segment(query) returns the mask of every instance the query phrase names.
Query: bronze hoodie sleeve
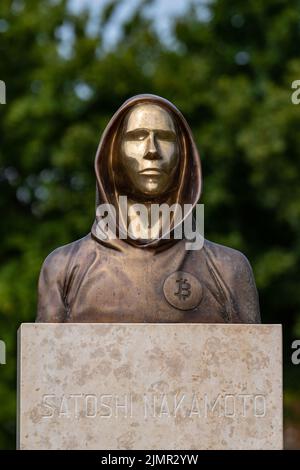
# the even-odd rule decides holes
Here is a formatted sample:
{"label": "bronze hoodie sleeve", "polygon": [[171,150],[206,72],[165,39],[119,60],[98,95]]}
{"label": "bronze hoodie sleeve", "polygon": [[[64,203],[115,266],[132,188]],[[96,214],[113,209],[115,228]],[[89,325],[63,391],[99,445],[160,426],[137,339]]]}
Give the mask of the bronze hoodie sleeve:
{"label": "bronze hoodie sleeve", "polygon": [[67,311],[64,299],[64,294],[63,294],[66,276],[66,267],[65,256],[61,253],[61,249],[57,249],[47,257],[42,266],[39,278],[38,287],[38,308],[36,322],[50,322],[55,323],[60,322],[64,322]]}
{"label": "bronze hoodie sleeve", "polygon": [[207,241],[206,240],[205,247],[209,269],[221,294],[222,301],[226,309],[228,323],[236,322],[241,323],[261,323],[258,294],[251,266],[245,255],[237,250]]}
{"label": "bronze hoodie sleeve", "polygon": [[234,308],[237,312],[242,323],[261,323],[258,294],[251,265],[246,257],[241,252],[239,258],[237,261],[236,269],[234,270],[233,287],[232,297],[233,299]]}

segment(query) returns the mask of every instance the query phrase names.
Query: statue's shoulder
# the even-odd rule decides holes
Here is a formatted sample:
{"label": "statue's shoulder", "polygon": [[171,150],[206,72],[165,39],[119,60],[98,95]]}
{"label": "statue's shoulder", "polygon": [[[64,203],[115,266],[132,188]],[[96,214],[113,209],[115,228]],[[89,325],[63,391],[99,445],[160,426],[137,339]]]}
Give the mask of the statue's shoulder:
{"label": "statue's shoulder", "polygon": [[227,304],[229,308],[230,316],[235,312],[235,318],[239,318],[239,322],[246,323],[261,323],[260,315],[258,294],[253,274],[252,268],[246,256],[240,251],[215,243],[206,240],[203,247],[208,268],[216,282],[222,290],[228,300]]}
{"label": "statue's shoulder", "polygon": [[252,271],[252,269],[248,259],[243,253],[238,250],[207,240],[205,240],[204,244],[204,248],[207,258],[223,272],[227,273],[229,275],[238,276],[239,274],[248,273]]}
{"label": "statue's shoulder", "polygon": [[90,233],[84,237],[75,241],[57,248],[48,255],[44,261],[42,268],[44,270],[48,270],[60,272],[71,263],[75,262],[80,258],[83,253],[87,253],[92,247],[94,243],[92,239]]}

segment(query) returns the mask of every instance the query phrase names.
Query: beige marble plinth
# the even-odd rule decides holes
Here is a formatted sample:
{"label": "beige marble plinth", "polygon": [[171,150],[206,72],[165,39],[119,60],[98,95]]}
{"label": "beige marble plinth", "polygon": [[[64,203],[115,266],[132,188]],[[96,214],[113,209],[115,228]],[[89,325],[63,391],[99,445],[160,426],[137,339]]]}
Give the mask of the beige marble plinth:
{"label": "beige marble plinth", "polygon": [[23,449],[275,449],[282,449],[282,334],[280,325],[194,324],[28,324],[21,325],[19,332],[19,353],[18,448]]}

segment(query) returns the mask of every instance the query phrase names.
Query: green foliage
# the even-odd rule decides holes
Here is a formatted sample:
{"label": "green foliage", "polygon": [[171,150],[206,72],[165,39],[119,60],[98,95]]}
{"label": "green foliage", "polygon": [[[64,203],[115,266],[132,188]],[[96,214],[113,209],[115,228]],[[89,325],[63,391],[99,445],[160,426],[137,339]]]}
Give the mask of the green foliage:
{"label": "green foliage", "polygon": [[[46,255],[56,247],[84,236],[90,229],[94,216],[95,188],[93,160],[101,133],[113,113],[126,98],[144,92],[159,94],[174,102],[186,117],[194,133],[202,158],[204,181],[203,201],[206,206],[206,238],[243,250],[253,265],[259,291],[263,322],[284,323],[288,371],[291,338],[300,332],[300,174],[300,108],[291,103],[291,82],[300,78],[299,44],[300,40],[300,6],[298,0],[231,1],[219,0],[211,3],[204,21],[200,8],[194,8],[174,22],[174,46],[168,48],[155,33],[151,22],[143,17],[143,8],[139,8],[124,26],[118,43],[111,51],[103,48],[103,33],[120,2],[111,2],[98,21],[98,32],[93,36],[87,33],[89,14],[71,15],[65,1],[37,0],[0,0],[0,77],[7,85],[7,104],[0,107],[0,173],[2,222],[0,226],[1,245],[0,258],[0,338],[7,342],[7,365],[0,368],[0,448],[14,448],[16,369],[16,332],[20,323],[35,320],[37,279],[41,264]],[[294,397],[300,382],[287,376],[288,397]],[[62,31],[68,31],[70,42],[61,41]]]}

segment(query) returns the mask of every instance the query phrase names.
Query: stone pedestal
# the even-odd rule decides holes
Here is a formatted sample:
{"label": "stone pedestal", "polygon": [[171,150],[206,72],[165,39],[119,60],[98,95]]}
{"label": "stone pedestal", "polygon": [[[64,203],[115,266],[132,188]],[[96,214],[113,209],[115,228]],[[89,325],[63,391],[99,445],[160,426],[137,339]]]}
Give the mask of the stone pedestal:
{"label": "stone pedestal", "polygon": [[281,325],[193,324],[28,324],[21,325],[19,332],[19,349],[18,448],[24,449],[282,449],[282,338]]}

